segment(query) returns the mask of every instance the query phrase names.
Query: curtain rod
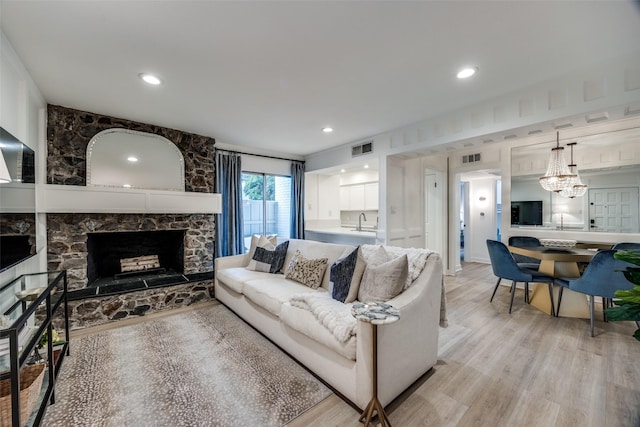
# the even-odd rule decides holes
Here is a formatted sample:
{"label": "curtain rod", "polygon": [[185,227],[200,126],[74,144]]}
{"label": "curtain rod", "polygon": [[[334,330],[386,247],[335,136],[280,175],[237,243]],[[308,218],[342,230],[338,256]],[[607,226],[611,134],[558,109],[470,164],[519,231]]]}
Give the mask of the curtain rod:
{"label": "curtain rod", "polygon": [[215,152],[216,151],[221,151],[229,153],[239,154],[244,155],[248,155],[266,158],[281,160],[298,162],[305,163],[305,161],[303,160],[297,160],[286,158],[274,156],[258,154],[244,152],[232,150],[224,149],[218,149],[214,147]]}

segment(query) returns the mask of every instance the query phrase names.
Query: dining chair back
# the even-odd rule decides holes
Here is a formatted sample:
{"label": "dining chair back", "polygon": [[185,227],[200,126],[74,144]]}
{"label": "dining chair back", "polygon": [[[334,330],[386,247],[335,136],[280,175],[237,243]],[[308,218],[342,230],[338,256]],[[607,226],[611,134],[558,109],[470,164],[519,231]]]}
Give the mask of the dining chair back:
{"label": "dining chair back", "polygon": [[537,282],[548,283],[551,301],[551,314],[554,315],[554,310],[552,286],[553,278],[535,270],[519,267],[517,263],[505,244],[499,241],[489,239],[486,241],[493,272],[498,279],[491,297],[490,302],[492,302],[498,287],[502,279],[512,280],[511,293],[511,297],[509,309],[509,313],[511,313],[516,286],[516,282],[524,282],[525,286],[525,303],[529,302],[529,293],[528,284],[531,282]]}
{"label": "dining chair back", "polygon": [[[538,238],[527,236],[511,236],[508,240],[509,246],[520,247],[537,247],[542,246]],[[522,267],[535,269],[539,269],[538,268],[540,264],[540,260],[530,257],[524,255],[516,254],[512,254],[514,258],[521,268]]]}
{"label": "dining chair back", "polygon": [[620,242],[622,243],[617,243],[610,249],[617,250],[640,250],[640,243],[626,242]]}
{"label": "dining chair back", "polygon": [[[632,289],[634,285],[625,278],[623,271],[628,267],[633,267],[633,265],[624,261],[616,259],[614,255],[618,250],[598,250],[580,278],[557,278],[555,283],[561,286],[558,301],[558,306],[555,313],[559,313],[562,300],[562,292],[565,286],[574,291],[588,295],[590,300],[590,320],[591,336],[594,337],[594,311],[595,297],[601,297],[605,299],[610,299],[615,297],[615,291]],[[603,306],[608,305],[603,300]]]}

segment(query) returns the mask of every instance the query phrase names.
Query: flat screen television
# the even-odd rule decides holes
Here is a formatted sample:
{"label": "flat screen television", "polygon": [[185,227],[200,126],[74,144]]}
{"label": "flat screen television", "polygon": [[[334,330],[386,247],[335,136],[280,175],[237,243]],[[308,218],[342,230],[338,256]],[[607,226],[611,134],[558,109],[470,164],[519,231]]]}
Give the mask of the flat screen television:
{"label": "flat screen television", "polygon": [[543,202],[540,200],[536,201],[511,201],[511,225],[543,225]]}

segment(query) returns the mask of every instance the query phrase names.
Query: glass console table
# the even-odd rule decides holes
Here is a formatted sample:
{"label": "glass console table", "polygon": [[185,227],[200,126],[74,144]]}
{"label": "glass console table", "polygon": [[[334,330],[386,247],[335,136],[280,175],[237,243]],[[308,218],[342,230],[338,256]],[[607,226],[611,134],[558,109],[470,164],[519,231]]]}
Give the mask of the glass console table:
{"label": "glass console table", "polygon": [[[15,427],[26,425],[39,426],[49,403],[55,403],[55,382],[65,356],[69,354],[69,331],[67,289],[67,274],[65,270],[23,275],[0,287],[0,359],[0,381],[10,381],[10,393],[11,405],[10,418],[3,413],[2,425],[11,425]],[[25,402],[20,403],[25,391],[20,391],[21,372],[35,360],[34,355],[46,337],[45,352],[47,361],[54,361],[45,365],[41,389],[31,391],[38,395],[31,413],[20,415]],[[63,311],[64,331],[64,341],[55,349],[60,350],[58,358],[54,359],[54,341],[49,337],[54,337],[52,319],[61,315],[59,311]]]}

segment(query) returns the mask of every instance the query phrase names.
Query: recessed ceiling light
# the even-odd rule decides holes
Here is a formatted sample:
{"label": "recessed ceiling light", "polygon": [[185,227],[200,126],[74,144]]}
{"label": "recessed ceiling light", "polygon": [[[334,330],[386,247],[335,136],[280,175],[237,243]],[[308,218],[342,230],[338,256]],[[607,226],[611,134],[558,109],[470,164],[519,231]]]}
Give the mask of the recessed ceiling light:
{"label": "recessed ceiling light", "polygon": [[345,169],[341,169],[340,171],[341,173],[345,173]]}
{"label": "recessed ceiling light", "polygon": [[366,163],[364,166],[365,169],[368,169],[369,167],[368,163],[367,165]]}
{"label": "recessed ceiling light", "polygon": [[134,156],[130,156],[126,159],[130,162],[138,162],[138,158]]}
{"label": "recessed ceiling light", "polygon": [[326,127],[322,128],[322,130],[324,133],[329,133],[333,132],[334,129],[331,127]]}
{"label": "recessed ceiling light", "polygon": [[161,84],[162,82],[159,78],[151,74],[146,73],[142,73],[138,75],[143,81],[151,85],[152,85],[156,86]]}
{"label": "recessed ceiling light", "polygon": [[131,188],[131,185],[129,184],[123,184],[123,187],[126,188]]}
{"label": "recessed ceiling light", "polygon": [[457,73],[457,78],[461,79],[465,79],[470,77],[474,75],[478,70],[478,68],[476,67],[466,67],[462,69]]}

